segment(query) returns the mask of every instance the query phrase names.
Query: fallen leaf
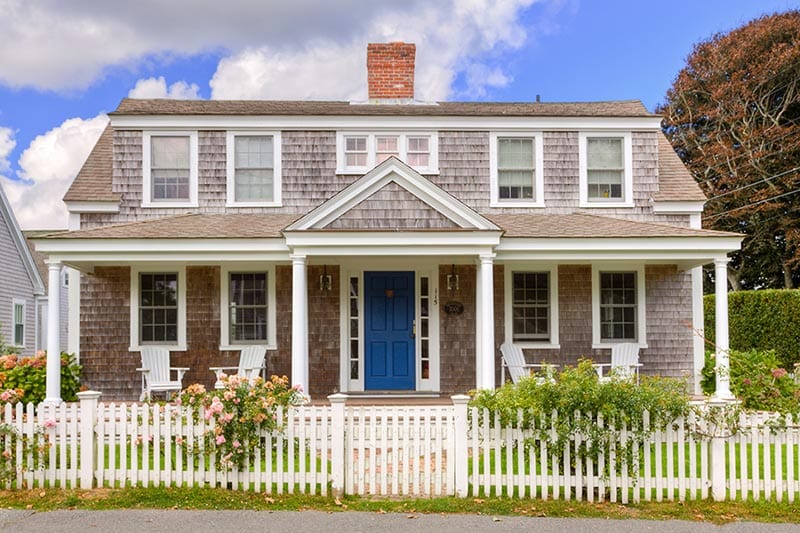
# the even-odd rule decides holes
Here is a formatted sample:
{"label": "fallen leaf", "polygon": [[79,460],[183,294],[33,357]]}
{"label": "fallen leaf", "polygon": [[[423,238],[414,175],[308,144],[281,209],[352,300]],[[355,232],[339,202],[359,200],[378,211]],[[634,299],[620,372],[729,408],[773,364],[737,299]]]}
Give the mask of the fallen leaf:
{"label": "fallen leaf", "polygon": [[485,500],[483,499],[479,499],[477,498],[472,501],[477,504],[481,504],[485,503]]}
{"label": "fallen leaf", "polygon": [[32,504],[28,504],[27,506],[26,504],[26,509],[30,510],[31,509],[33,508]]}
{"label": "fallen leaf", "polygon": [[342,506],[343,505],[341,501],[337,498],[334,501],[335,505],[340,506]]}
{"label": "fallen leaf", "polygon": [[493,517],[493,522],[501,522],[502,520],[501,518],[497,517]]}
{"label": "fallen leaf", "polygon": [[419,516],[413,515],[407,515],[407,519],[417,519],[418,517]]}
{"label": "fallen leaf", "polygon": [[265,497],[264,500],[266,503],[271,504],[275,503],[275,501],[273,498],[269,497]]}
{"label": "fallen leaf", "polygon": [[44,497],[46,496],[46,492],[44,491],[42,491],[39,493],[39,497]]}
{"label": "fallen leaf", "polygon": [[381,508],[377,511],[377,514],[386,514],[386,511]]}

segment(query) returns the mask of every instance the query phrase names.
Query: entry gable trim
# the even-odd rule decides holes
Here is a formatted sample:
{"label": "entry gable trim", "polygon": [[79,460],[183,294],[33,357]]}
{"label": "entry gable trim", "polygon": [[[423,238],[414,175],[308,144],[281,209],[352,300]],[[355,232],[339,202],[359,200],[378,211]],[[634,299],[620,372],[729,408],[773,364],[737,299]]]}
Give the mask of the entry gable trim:
{"label": "entry gable trim", "polygon": [[498,231],[500,228],[434,184],[429,180],[395,157],[390,157],[362,177],[304,216],[287,227],[284,231],[297,231],[322,229],[332,222],[346,213],[389,183],[394,182],[463,229]]}

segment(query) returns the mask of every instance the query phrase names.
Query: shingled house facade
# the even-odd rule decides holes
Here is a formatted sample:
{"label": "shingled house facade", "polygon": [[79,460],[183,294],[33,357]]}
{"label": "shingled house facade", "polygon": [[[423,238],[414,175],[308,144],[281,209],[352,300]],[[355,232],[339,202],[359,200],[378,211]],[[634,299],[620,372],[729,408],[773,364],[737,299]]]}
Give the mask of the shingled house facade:
{"label": "shingled house facade", "polygon": [[413,100],[414,47],[403,42],[368,46],[369,101],[365,102],[123,100],[64,198],[71,214],[71,230],[39,239],[37,245],[54,266],[67,265],[80,272],[79,350],[85,384],[111,398],[129,399],[139,396],[139,348],[147,343],[169,346],[173,366],[191,367],[184,382],[214,383],[209,367],[235,364],[243,345],[266,344],[268,373],[288,375],[315,399],[331,393],[443,395],[499,385],[499,345],[506,340],[522,345],[529,360],[573,365],[580,356],[607,362],[613,343],[639,342],[644,373],[694,378],[702,365],[702,265],[714,262],[724,281],[726,254],[739,247],[739,235],[700,229],[704,196],[660,131],[660,119],[637,101],[582,103],[427,103]]}

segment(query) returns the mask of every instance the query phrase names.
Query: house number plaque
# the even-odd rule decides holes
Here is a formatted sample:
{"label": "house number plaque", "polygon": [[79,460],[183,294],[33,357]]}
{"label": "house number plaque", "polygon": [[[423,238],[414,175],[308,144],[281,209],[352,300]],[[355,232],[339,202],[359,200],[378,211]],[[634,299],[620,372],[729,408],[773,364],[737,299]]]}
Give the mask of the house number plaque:
{"label": "house number plaque", "polygon": [[464,306],[461,302],[453,301],[449,301],[444,304],[444,308],[445,312],[449,315],[453,314],[458,315],[462,314],[464,310]]}

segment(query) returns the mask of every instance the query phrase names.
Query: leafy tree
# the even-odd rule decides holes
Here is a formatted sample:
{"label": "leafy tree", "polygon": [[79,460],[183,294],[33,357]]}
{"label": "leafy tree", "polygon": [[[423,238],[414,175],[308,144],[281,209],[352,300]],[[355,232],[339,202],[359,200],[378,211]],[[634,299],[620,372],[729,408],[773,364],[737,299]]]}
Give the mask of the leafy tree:
{"label": "leafy tree", "polygon": [[696,45],[657,111],[664,115],[664,131],[708,197],[704,221],[705,227],[747,234],[741,252],[735,255],[729,269],[729,280],[733,288],[793,288],[800,283],[800,11],[793,10],[759,18],[726,34],[718,34]]}

